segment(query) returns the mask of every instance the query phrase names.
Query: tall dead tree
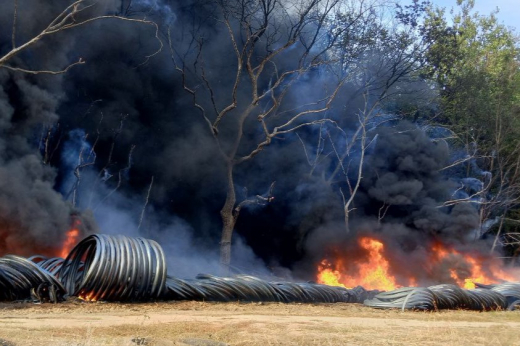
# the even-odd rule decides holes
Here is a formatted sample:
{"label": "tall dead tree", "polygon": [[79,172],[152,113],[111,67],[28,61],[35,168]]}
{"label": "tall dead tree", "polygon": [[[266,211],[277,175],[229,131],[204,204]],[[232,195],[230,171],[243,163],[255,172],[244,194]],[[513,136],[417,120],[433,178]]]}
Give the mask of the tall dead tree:
{"label": "tall dead tree", "polygon": [[[242,207],[252,203],[264,203],[272,197],[254,196],[238,202],[235,187],[235,175],[238,165],[253,159],[274,141],[304,127],[332,122],[327,114],[347,77],[341,71],[341,59],[333,54],[333,50],[342,34],[347,28],[329,26],[330,19],[340,13],[346,2],[342,0],[316,0],[294,1],[270,0],[248,1],[210,1],[209,15],[204,20],[204,24],[194,23],[191,29],[169,30],[169,42],[173,62],[182,79],[184,90],[192,96],[192,101],[205,123],[225,167],[225,198],[220,214],[222,222],[220,249],[222,268],[227,272],[231,259],[231,244],[233,232]],[[354,17],[352,25],[361,24],[358,17]]]}

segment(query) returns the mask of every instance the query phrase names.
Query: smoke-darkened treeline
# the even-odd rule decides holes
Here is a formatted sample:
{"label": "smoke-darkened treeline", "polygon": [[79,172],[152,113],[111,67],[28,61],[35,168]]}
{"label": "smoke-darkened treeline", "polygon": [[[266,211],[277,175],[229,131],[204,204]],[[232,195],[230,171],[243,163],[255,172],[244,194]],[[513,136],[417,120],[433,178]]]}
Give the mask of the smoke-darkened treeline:
{"label": "smoke-darkened treeline", "polygon": [[[520,87],[517,40],[493,18],[473,15],[469,1],[460,6],[460,21],[450,21],[448,14],[423,1],[396,7],[387,1],[329,0],[282,1],[160,0],[81,1],[48,27],[71,1],[16,0],[2,4],[0,46],[0,253],[55,253],[71,224],[71,215],[80,219],[83,234],[97,232],[135,234],[158,239],[168,252],[174,273],[185,276],[218,270],[219,263],[242,270],[288,275],[287,267],[300,278],[313,278],[316,262],[338,247],[351,249],[359,232],[377,234],[398,252],[420,254],[431,240],[486,251],[512,239],[517,197],[518,152],[517,119]],[[49,32],[27,48],[22,46],[50,26]],[[58,30],[52,30],[57,25],[72,25]]]}

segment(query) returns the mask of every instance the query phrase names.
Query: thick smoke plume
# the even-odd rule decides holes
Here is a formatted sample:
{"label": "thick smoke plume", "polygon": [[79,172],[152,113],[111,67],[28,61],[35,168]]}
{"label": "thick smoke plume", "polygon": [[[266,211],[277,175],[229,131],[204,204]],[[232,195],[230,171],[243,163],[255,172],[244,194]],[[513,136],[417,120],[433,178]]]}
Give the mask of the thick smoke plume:
{"label": "thick smoke plume", "polygon": [[[204,41],[207,74],[217,85],[215,98],[223,103],[233,82],[236,59],[226,27],[219,25],[219,14],[205,1],[114,1],[98,3],[94,11],[137,18],[145,14],[160,25],[159,37],[165,46],[161,52],[148,59],[158,46],[153,28],[107,20],[50,38],[31,51],[14,59],[10,64],[33,68],[60,68],[81,57],[86,63],[58,76],[29,75],[0,68],[0,253],[16,251],[21,254],[50,253],[60,244],[71,223],[71,215],[79,214],[84,234],[98,231],[150,237],[158,240],[169,255],[169,268],[178,275],[189,276],[201,271],[216,272],[221,224],[219,212],[224,200],[225,164],[219,158],[218,150],[203,118],[193,104],[193,97],[183,89],[181,76],[175,69],[168,46],[168,29],[174,46],[180,52],[196,55],[190,35],[196,27]],[[270,147],[235,172],[235,183],[240,198],[262,193],[275,181],[274,202],[243,210],[236,226],[233,263],[238,269],[289,276],[283,267],[291,268],[299,278],[313,279],[316,262],[337,249],[364,257],[355,242],[359,234],[375,234],[385,241],[397,261],[404,262],[405,254],[413,259],[424,258],[429,246],[436,241],[463,248],[478,225],[478,209],[467,203],[443,208],[443,203],[453,197],[455,186],[443,173],[442,168],[449,164],[450,150],[445,142],[432,140],[417,125],[395,121],[376,126],[368,135],[371,142],[366,155],[362,182],[354,203],[352,234],[345,235],[340,188],[347,188],[347,180],[323,179],[334,167],[334,156],[331,145],[344,146],[356,128],[359,119],[355,110],[360,109],[364,101],[355,81],[346,84],[328,114],[343,130],[343,137],[330,138],[318,151],[331,153],[315,170],[309,164],[309,151],[316,152],[316,134],[326,139],[334,128],[315,127],[274,139]],[[67,1],[19,0],[18,4],[17,41],[24,42],[36,33],[67,5]],[[327,85],[331,72],[316,69],[296,83],[289,96],[288,110],[305,104],[308,96],[322,91],[317,85]],[[263,133],[255,120],[245,124],[245,142],[253,145]],[[0,32],[0,54],[9,51],[12,43],[10,29]],[[3,29],[12,27],[13,9],[1,12],[0,19]],[[278,67],[292,66],[297,50],[278,58]],[[348,180],[355,182],[356,160],[352,160]],[[224,123],[221,135],[234,131],[233,123]],[[238,90],[238,104],[248,90]],[[360,147],[356,144],[351,157],[355,159]],[[357,66],[365,59],[359,54]],[[423,263],[408,259],[405,263]]]}
{"label": "thick smoke plume", "polygon": [[[379,128],[374,140],[373,148],[368,154],[363,172],[363,180],[355,202],[355,226],[352,234],[345,234],[344,224],[336,218],[332,220],[317,218],[313,226],[305,226],[313,231],[307,233],[306,247],[313,256],[304,260],[304,263],[315,263],[324,258],[334,260],[339,259],[352,271],[345,274],[354,276],[355,263],[362,262],[370,253],[361,247],[358,240],[364,236],[370,236],[383,242],[385,246],[384,255],[392,264],[390,274],[396,276],[402,284],[407,285],[409,278],[415,278],[419,284],[430,284],[436,282],[453,282],[449,270],[461,271],[460,276],[464,277],[463,271],[468,271],[468,264],[456,256],[441,262],[442,269],[432,262],[433,251],[436,244],[459,250],[465,253],[479,254],[483,244],[474,243],[474,232],[479,224],[478,209],[470,203],[462,202],[449,207],[443,206],[445,202],[453,199],[457,184],[447,178],[441,171],[450,164],[450,149],[444,140],[431,140],[419,126],[404,122],[388,124]],[[333,191],[329,190],[330,198],[334,198]]]}
{"label": "thick smoke plume", "polygon": [[[66,97],[62,87],[63,77],[39,77],[17,72],[12,72],[4,68],[0,72],[0,253],[14,252],[26,255],[37,253],[54,254],[61,246],[65,233],[72,225],[72,215],[77,213],[54,188],[57,171],[44,162],[44,156],[40,150],[44,144],[42,140],[46,130],[59,120],[58,109]],[[43,8],[41,12],[21,0],[19,8],[27,8],[27,12],[19,16],[17,41],[23,42],[33,35],[53,12]],[[46,64],[62,66],[66,61],[68,41],[64,40],[65,49],[61,52],[53,54],[45,48],[36,52],[43,59],[38,59],[33,55],[25,55],[26,60],[24,64],[18,56],[8,63],[23,68],[42,68]],[[80,228],[84,234],[97,230],[88,213],[74,216],[81,221]],[[1,55],[10,50],[11,40],[7,41],[8,30],[4,30],[2,36]],[[3,27],[9,27],[13,13],[9,11],[2,11],[0,18]],[[36,23],[33,18],[37,14],[42,19],[43,23]],[[53,45],[52,39],[48,44]]]}

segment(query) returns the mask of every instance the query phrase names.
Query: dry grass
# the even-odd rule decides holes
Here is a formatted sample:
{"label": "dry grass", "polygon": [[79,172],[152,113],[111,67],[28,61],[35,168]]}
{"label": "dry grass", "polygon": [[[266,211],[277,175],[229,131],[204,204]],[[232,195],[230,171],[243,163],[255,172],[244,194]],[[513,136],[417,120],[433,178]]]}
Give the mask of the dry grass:
{"label": "dry grass", "polygon": [[470,345],[520,345],[520,312],[488,312],[484,313],[463,311],[423,312],[405,312],[390,310],[376,310],[355,304],[279,304],[178,302],[174,303],[133,304],[105,304],[69,303],[57,305],[26,305],[8,304],[0,305],[1,338],[15,345],[73,345],[82,346],[105,345],[146,345],[151,346],[182,345],[205,346],[242,345]]}

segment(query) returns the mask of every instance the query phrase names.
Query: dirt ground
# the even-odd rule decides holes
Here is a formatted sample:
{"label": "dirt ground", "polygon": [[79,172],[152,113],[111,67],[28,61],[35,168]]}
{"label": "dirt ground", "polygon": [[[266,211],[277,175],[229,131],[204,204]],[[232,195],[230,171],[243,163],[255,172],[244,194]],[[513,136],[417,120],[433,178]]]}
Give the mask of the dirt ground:
{"label": "dirt ground", "polygon": [[185,346],[266,345],[495,345],[520,345],[520,311],[481,312],[457,311],[429,312],[404,312],[393,310],[376,310],[357,304],[303,304],[247,303],[170,302],[125,304],[119,303],[88,303],[76,301],[56,305],[46,304],[39,305],[12,303],[0,304],[0,346],[51,345],[146,345],[153,346],[180,345]]}

